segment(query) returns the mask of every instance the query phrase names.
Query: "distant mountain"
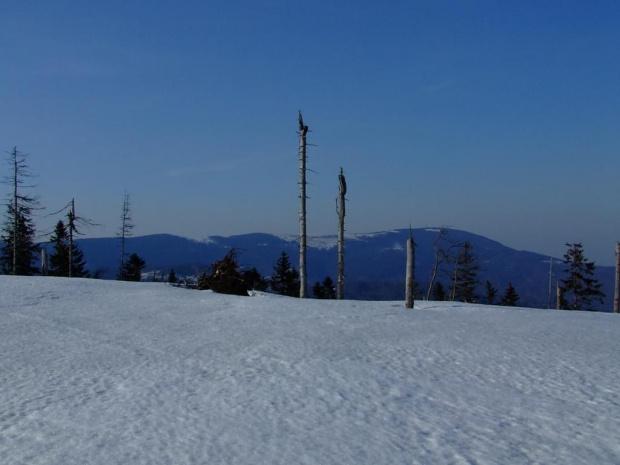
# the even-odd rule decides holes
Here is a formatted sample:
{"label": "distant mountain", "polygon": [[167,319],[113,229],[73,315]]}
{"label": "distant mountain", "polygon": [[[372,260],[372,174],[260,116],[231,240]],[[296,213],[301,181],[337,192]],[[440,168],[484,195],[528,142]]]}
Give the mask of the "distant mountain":
{"label": "distant mountain", "polygon": [[[253,233],[227,237],[213,236],[201,241],[165,234],[128,238],[125,249],[130,253],[135,252],[146,260],[147,270],[167,273],[172,267],[178,275],[197,275],[210,264],[220,259],[232,248],[238,249],[240,263],[247,268],[256,267],[263,275],[270,275],[279,255],[286,250],[293,263],[297,263],[298,247],[297,237]],[[396,300],[404,298],[405,250],[409,230],[395,230],[368,234],[348,235],[345,246],[346,298],[369,300]],[[547,308],[548,299],[549,257],[531,252],[515,250],[485,237],[458,230],[449,230],[449,239],[454,242],[470,241],[481,265],[479,294],[484,302],[484,283],[488,278],[498,290],[498,301],[510,281],[520,296],[519,305]],[[330,236],[316,236],[309,238],[308,263],[309,287],[328,276],[336,279],[336,235]],[[84,253],[89,270],[105,269],[104,278],[113,279],[117,273],[119,250],[119,238],[95,238],[76,241]],[[416,280],[425,291],[434,261],[433,243],[438,234],[436,229],[413,229],[416,246]],[[603,290],[607,296],[605,308],[610,309],[612,304],[614,271],[613,267],[597,267],[597,277],[603,285]],[[563,267],[558,258],[554,258],[554,274],[561,277]],[[440,281],[447,283],[445,275]]]}

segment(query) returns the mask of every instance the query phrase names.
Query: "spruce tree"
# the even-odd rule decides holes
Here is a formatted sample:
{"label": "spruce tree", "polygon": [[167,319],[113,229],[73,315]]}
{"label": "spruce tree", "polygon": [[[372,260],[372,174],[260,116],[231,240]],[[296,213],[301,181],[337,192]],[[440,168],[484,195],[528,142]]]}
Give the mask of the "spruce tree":
{"label": "spruce tree", "polygon": [[[61,219],[59,220],[51,237],[54,251],[50,256],[50,269],[49,273],[51,276],[72,277],[89,277],[89,272],[85,270],[85,262],[83,254],[75,242],[72,244],[70,243],[67,228]],[[71,273],[69,273],[70,262],[72,260]],[[69,252],[72,249],[71,260]]]}
{"label": "spruce tree", "polygon": [[446,295],[444,287],[442,283],[437,281],[433,288],[433,292],[432,297],[434,301],[445,301],[446,299]]}
{"label": "spruce tree", "polygon": [[519,297],[516,291],[511,282],[509,282],[508,286],[500,302],[500,305],[505,306],[516,306],[519,299]]}
{"label": "spruce tree", "polygon": [[324,279],[323,283],[316,282],[313,288],[313,294],[315,298],[320,299],[336,299],[336,289],[333,280],[329,276]]}
{"label": "spruce tree", "polygon": [[32,218],[33,210],[38,209],[38,197],[25,194],[23,190],[31,186],[25,185],[25,180],[31,177],[28,171],[28,166],[26,162],[26,154],[20,152],[14,147],[12,151],[8,153],[8,164],[10,168],[10,175],[5,178],[5,183],[11,187],[11,192],[9,196],[0,240],[4,243],[0,257],[0,267],[3,274],[18,275],[36,275],[37,269],[33,264],[38,252],[38,247],[34,244],[35,230]]}
{"label": "spruce tree", "polygon": [[460,248],[456,257],[455,266],[452,278],[452,300],[467,302],[472,303],[477,301],[478,297],[475,292],[478,284],[477,273],[480,267],[473,253],[473,247],[469,241],[465,241]]}
{"label": "spruce tree", "polygon": [[270,286],[273,293],[294,297],[299,295],[299,288],[300,282],[299,273],[291,264],[287,253],[283,251],[276,264],[270,280]]}
{"label": "spruce tree", "polygon": [[493,287],[491,282],[488,279],[486,282],[486,300],[488,305],[493,305],[496,297],[497,295],[497,289]]}
{"label": "spruce tree", "polygon": [[172,268],[169,272],[167,280],[169,284],[176,284],[177,282],[177,277],[175,272]]}
{"label": "spruce tree", "polygon": [[266,291],[269,284],[267,279],[261,275],[255,267],[251,268],[253,269],[245,270],[240,274],[242,279],[246,285],[247,290]]}
{"label": "spruce tree", "polygon": [[313,287],[313,294],[314,298],[319,299],[325,299],[324,291],[323,286],[319,281],[315,282],[315,283]]}
{"label": "spruce tree", "polygon": [[568,267],[564,270],[568,275],[566,279],[561,279],[562,285],[562,291],[567,301],[572,293],[572,303],[568,305],[569,309],[574,310],[593,310],[592,305],[595,301],[603,305],[604,293],[600,290],[601,284],[594,278],[595,266],[594,262],[590,262],[585,256],[583,251],[583,247],[581,243],[566,243],[568,249],[564,256],[564,263]]}
{"label": "spruce tree", "polygon": [[121,280],[126,281],[132,281],[136,282],[141,281],[142,275],[142,271],[146,264],[144,260],[133,252],[124,264],[124,266]]}

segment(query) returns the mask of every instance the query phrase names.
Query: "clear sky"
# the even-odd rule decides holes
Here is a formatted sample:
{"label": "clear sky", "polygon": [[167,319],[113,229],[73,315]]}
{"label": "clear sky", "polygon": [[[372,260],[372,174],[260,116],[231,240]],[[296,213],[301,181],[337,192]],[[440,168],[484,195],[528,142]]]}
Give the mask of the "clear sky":
{"label": "clear sky", "polygon": [[[620,239],[619,188],[620,59],[620,1],[429,0],[355,1],[230,0],[224,1],[34,1],[0,2],[0,149],[7,151],[16,146],[27,154],[47,214],[60,209],[74,196],[79,213],[103,225],[88,231],[89,236],[112,236],[118,231],[124,191],[130,193],[136,234],[167,233],[195,237],[253,232],[294,233],[298,230],[298,194],[297,113],[300,108],[310,129],[309,174],[308,233],[335,234],[337,222],[335,207],[339,166],[344,168],[348,184],[347,231],[362,232],[444,225],[484,235],[516,248],[561,256],[566,242],[583,242],[586,255],[600,264],[613,264],[614,243]],[[36,220],[43,230],[51,226],[53,218]]]}

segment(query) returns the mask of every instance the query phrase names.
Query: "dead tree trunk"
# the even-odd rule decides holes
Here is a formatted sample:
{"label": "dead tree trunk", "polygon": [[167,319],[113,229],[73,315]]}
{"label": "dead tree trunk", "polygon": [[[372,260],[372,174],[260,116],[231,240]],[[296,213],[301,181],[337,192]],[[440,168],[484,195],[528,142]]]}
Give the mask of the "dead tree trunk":
{"label": "dead tree trunk", "polygon": [[616,263],[615,286],[614,308],[613,313],[620,313],[620,301],[619,303],[620,297],[620,241],[616,245]]}
{"label": "dead tree trunk", "polygon": [[563,294],[563,290],[559,283],[559,281],[556,286],[556,309],[558,310],[562,309]]}
{"label": "dead tree trunk", "polygon": [[405,304],[406,308],[414,308],[414,285],[415,275],[414,277],[415,270],[414,261],[415,257],[415,253],[413,235],[410,229],[410,235],[407,241],[407,256],[406,279],[406,300]]}
{"label": "dead tree trunk", "polygon": [[337,289],[337,299],[341,301],[344,297],[344,230],[345,208],[345,197],[347,190],[346,181],[344,176],[342,167],[341,166],[339,177],[339,200],[337,203],[337,210],[339,222],[338,225],[338,266]]}
{"label": "dead tree trunk", "polygon": [[550,258],[549,280],[548,301],[548,309],[551,309],[552,295],[552,291],[553,265],[553,259],[551,256]]}
{"label": "dead tree trunk", "polygon": [[48,274],[48,264],[46,250],[45,248],[41,248],[40,252],[41,258],[41,265],[40,272],[41,276],[47,276]]}
{"label": "dead tree trunk", "polygon": [[300,258],[299,256],[300,287],[299,298],[307,298],[307,281],[306,264],[307,242],[306,219],[306,156],[306,138],[309,128],[304,125],[302,115],[300,110],[299,115],[299,134],[300,138],[299,145],[300,173]]}
{"label": "dead tree trunk", "polygon": [[438,235],[436,239],[433,244],[435,260],[432,270],[428,289],[426,298],[428,302],[431,298],[434,285],[441,263],[445,260],[446,256],[446,252],[444,248],[439,245],[440,242],[446,233],[445,227],[444,229],[443,227],[438,230]]}
{"label": "dead tree trunk", "polygon": [[71,279],[73,268],[73,234],[75,227],[75,203],[73,198],[71,204],[71,208],[68,214],[69,230],[69,268],[68,275]]}

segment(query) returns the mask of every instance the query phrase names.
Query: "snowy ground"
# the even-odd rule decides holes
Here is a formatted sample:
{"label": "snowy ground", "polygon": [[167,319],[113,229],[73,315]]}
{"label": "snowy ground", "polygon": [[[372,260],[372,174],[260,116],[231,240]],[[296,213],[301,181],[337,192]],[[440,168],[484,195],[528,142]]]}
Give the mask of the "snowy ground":
{"label": "snowy ground", "polygon": [[0,277],[0,464],[407,464],[508,463],[603,464],[620,463],[620,320],[617,315],[475,306],[449,303],[416,302],[417,309],[408,312],[400,302],[316,301],[267,296],[241,298],[173,288],[166,285],[55,278]]}

